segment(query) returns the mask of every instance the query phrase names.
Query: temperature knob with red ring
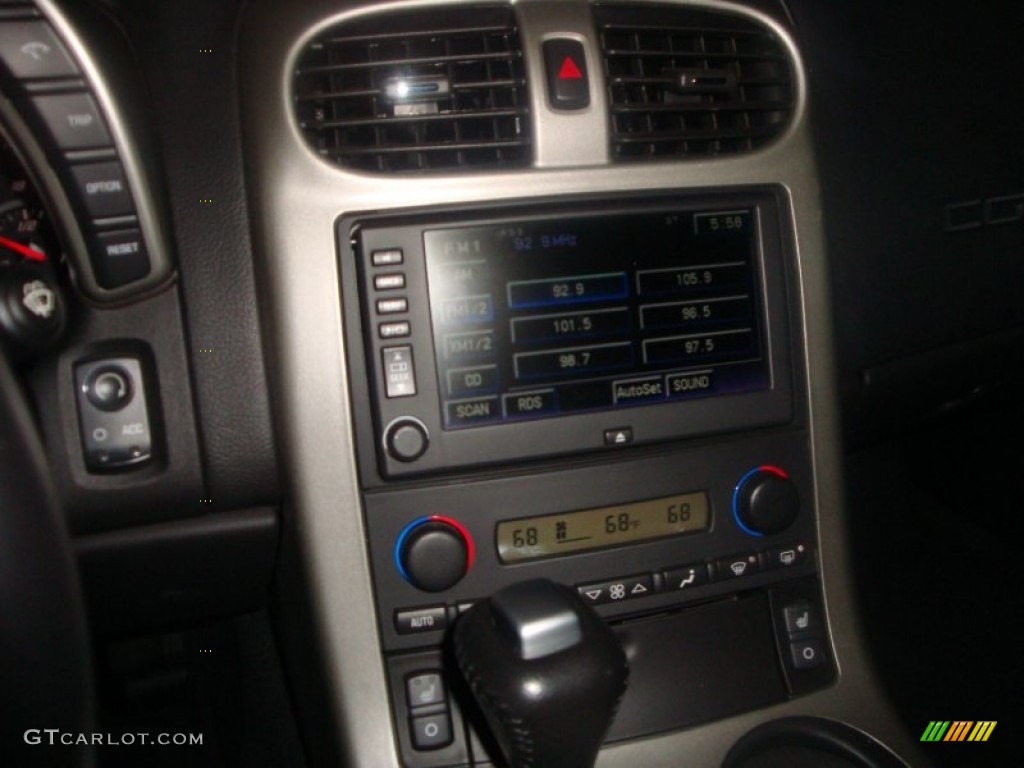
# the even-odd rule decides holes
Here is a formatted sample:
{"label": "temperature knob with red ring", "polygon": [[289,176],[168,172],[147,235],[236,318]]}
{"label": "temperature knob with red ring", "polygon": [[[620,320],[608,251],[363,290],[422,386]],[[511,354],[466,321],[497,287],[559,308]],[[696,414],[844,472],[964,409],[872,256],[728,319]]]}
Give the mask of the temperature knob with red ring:
{"label": "temperature knob with red ring", "polygon": [[475,554],[473,540],[464,526],[455,520],[442,516],[434,515],[418,518],[405,527],[397,539],[394,552],[396,566],[403,578],[418,589],[428,592],[440,592],[451,588],[463,578],[472,566]]}
{"label": "temperature knob with red ring", "polygon": [[776,466],[764,465],[750,470],[738,481],[733,494],[733,515],[739,527],[751,536],[761,536],[780,533],[789,527],[799,515],[800,505],[799,495],[795,485],[784,470]]}

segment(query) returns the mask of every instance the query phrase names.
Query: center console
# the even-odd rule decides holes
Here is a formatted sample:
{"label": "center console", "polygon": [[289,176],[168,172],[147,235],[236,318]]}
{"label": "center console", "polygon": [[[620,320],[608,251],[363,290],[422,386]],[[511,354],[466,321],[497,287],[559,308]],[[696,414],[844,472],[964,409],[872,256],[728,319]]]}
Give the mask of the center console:
{"label": "center console", "polygon": [[795,268],[785,195],[770,186],[739,190],[566,200],[345,216],[336,225],[353,402],[359,467],[380,634],[403,759],[408,766],[452,766],[489,761],[488,746],[461,712],[461,699],[443,656],[446,631],[473,602],[515,582],[541,577],[575,587],[582,599],[611,621],[630,655],[632,678],[609,741],[673,730],[789,699],[830,684],[835,674],[818,579],[814,498],[797,315],[790,302]]}

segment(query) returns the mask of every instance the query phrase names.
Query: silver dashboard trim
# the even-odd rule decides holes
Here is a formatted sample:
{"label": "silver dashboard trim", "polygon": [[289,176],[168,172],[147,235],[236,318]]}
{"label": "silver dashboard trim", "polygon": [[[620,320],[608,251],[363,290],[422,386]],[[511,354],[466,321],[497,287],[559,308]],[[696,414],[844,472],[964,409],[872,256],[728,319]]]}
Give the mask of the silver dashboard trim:
{"label": "silver dashboard trim", "polygon": [[[647,165],[601,165],[586,152],[580,156],[581,167],[543,167],[507,173],[386,177],[352,173],[330,166],[307,147],[291,114],[291,71],[305,42],[328,25],[377,8],[421,8],[442,3],[407,0],[376,5],[335,0],[254,0],[241,26],[242,105],[259,281],[266,297],[273,360],[271,388],[286,475],[292,478],[286,516],[302,556],[324,657],[318,661],[328,677],[338,751],[357,767],[399,766],[372,596],[353,445],[351,409],[366,406],[349,400],[333,226],[341,214],[434,205],[633,191],[660,191],[761,184],[782,185],[791,200],[801,290],[795,297],[804,316],[807,379],[823,579],[840,675],[835,686],[787,703],[672,734],[615,745],[601,752],[601,768],[677,767],[684,755],[687,765],[717,766],[736,739],[758,724],[787,715],[816,715],[845,721],[874,735],[914,765],[925,764],[882,692],[860,639],[863,635],[848,598],[853,590],[845,534],[828,273],[818,175],[808,121],[806,73],[791,34],[767,15],[729,2],[678,3],[723,9],[751,16],[774,29],[793,55],[799,97],[790,129],[760,151],[740,156]],[[549,3],[526,0],[515,5],[526,30],[564,28],[564,22],[544,21]],[[546,139],[565,125],[542,111],[536,115],[539,146],[558,152]],[[553,13],[565,13],[567,1],[550,4]],[[583,39],[594,30],[577,29]]]}

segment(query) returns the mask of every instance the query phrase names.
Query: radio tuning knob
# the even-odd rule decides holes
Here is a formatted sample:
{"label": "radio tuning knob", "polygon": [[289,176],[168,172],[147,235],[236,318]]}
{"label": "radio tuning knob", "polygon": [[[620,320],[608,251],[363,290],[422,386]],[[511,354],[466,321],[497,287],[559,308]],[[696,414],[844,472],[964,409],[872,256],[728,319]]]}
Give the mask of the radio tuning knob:
{"label": "radio tuning knob", "polygon": [[426,427],[418,420],[411,418],[402,418],[394,421],[386,428],[384,436],[385,449],[390,456],[398,461],[407,463],[415,461],[423,455],[429,446],[429,437]]}
{"label": "radio tuning knob", "polygon": [[797,519],[800,508],[800,499],[795,485],[784,470],[771,466],[761,466],[747,472],[736,485],[733,496],[733,512],[737,523],[747,534],[759,536],[781,533]]}
{"label": "radio tuning knob", "polygon": [[395,547],[395,559],[397,567],[403,578],[418,589],[428,592],[441,592],[453,587],[466,575],[472,565],[475,553],[472,539],[468,531],[457,521],[441,516],[429,516],[413,521],[400,534]]}

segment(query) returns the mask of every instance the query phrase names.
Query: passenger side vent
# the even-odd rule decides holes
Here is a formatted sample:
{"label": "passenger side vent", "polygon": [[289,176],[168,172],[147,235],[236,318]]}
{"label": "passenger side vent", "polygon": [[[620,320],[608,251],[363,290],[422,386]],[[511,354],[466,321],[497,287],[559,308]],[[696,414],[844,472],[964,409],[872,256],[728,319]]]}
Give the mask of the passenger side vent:
{"label": "passenger side vent", "polygon": [[768,144],[785,130],[791,120],[795,100],[792,67],[786,48],[772,31],[742,16],[724,12],[665,5],[603,5],[597,9],[611,113],[612,156],[617,161],[714,156],[751,151]]}
{"label": "passenger side vent", "polygon": [[520,42],[512,10],[507,5],[466,8],[432,8],[363,17],[337,25],[315,38],[300,57],[294,80],[296,116],[306,139],[318,153],[339,165],[368,172],[405,172],[518,167],[530,163],[528,103]]}

